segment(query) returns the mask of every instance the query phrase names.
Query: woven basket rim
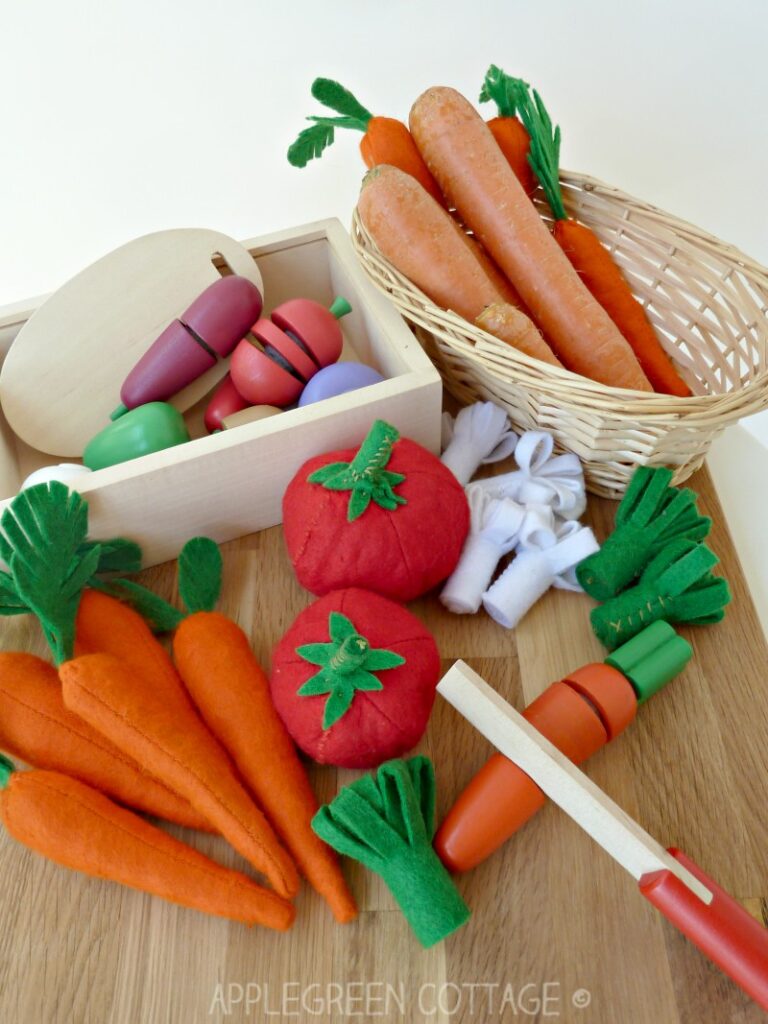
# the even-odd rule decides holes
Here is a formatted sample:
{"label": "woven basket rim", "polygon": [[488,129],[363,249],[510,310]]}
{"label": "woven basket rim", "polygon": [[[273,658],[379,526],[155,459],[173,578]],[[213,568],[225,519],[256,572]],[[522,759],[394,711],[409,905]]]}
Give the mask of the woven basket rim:
{"label": "woven basket rim", "polygon": [[[646,421],[683,419],[692,426],[722,426],[768,406],[768,367],[729,391],[681,397],[607,386],[565,369],[551,366],[510,347],[453,312],[437,306],[390,263],[377,247],[354,208],[351,233],[354,246],[362,262],[377,262],[397,284],[404,295],[388,290],[387,294],[408,320],[455,345],[457,333],[472,350],[481,346],[483,357],[492,361],[495,353],[505,365],[514,367],[515,382],[563,405],[611,414],[617,417],[638,417]],[[592,176],[562,169],[560,177],[563,185],[577,185],[582,191],[598,193],[629,207],[640,216],[659,221],[660,225],[724,255],[768,292],[768,269],[734,246],[699,228]],[[499,375],[506,371],[500,364]],[[494,373],[485,363],[486,372]]]}

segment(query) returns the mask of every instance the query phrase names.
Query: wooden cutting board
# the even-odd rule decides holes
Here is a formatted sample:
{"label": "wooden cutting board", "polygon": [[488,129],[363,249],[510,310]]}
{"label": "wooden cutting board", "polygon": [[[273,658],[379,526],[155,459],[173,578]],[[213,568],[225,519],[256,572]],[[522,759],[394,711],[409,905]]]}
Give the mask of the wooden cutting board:
{"label": "wooden cutting board", "polygon": [[[109,422],[109,414],[119,405],[121,384],[136,362],[172,320],[181,314],[202,291],[221,276],[213,260],[225,264],[234,273],[248,277],[264,295],[261,275],[253,258],[240,243],[221,233],[205,229],[174,229],[140,237],[109,253],[63,285],[36,310],[14,341],[0,371],[0,399],[6,418],[17,435],[34,449],[69,459],[81,456],[86,443]],[[183,413],[205,395],[227,371],[227,362],[221,360],[171,401]]]}
{"label": "wooden cutting board", "polygon": [[[201,1024],[205,1022],[296,1021],[306,1024],[360,1020],[438,1024],[554,1019],[565,1024],[757,1024],[765,1016],[649,906],[623,871],[557,808],[549,805],[496,855],[457,883],[474,913],[468,926],[429,952],[419,948],[381,881],[354,864],[347,871],[363,912],[355,924],[339,927],[313,892],[299,895],[297,923],[288,935],[278,935],[204,917],[104,882],[79,877],[37,858],[0,834],[0,1019],[26,1024]],[[628,731],[584,765],[590,777],[666,846],[676,843],[758,917],[768,908],[768,650],[707,470],[690,481],[715,524],[711,540],[735,597],[722,625],[684,630],[696,653],[685,673],[645,705]],[[484,616],[452,617],[430,596],[412,606],[436,634],[446,667],[461,656],[519,709],[571,669],[603,655],[588,628],[589,597],[552,590],[511,634]],[[223,608],[249,632],[261,661],[310,598],[293,580],[278,527],[226,545]],[[439,697],[421,749],[435,760],[440,814],[491,752],[487,743]],[[37,628],[27,620],[4,620],[1,647],[44,651]],[[323,802],[358,773],[315,767],[312,778]],[[221,839],[186,834],[195,845],[229,865],[243,865]],[[175,565],[145,572],[145,582],[174,599]],[[610,528],[616,504],[592,498],[589,511],[599,536]]]}

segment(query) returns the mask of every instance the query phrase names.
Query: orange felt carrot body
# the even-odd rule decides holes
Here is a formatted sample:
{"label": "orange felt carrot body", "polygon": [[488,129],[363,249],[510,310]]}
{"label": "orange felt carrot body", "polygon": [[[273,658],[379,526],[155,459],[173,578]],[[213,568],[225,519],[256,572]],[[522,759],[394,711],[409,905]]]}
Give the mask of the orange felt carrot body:
{"label": "orange felt carrot body", "polygon": [[513,306],[506,304],[491,304],[474,320],[477,326],[525,354],[554,366],[562,368],[562,364],[556,357],[530,319]]}
{"label": "orange felt carrot body", "polygon": [[517,116],[515,93],[510,87],[510,78],[497,66],[491,65],[487,71],[479,97],[479,102],[495,101],[499,115],[486,122],[498,145],[528,196],[532,198],[537,186],[537,181],[529,162],[530,138],[527,130]]}
{"label": "orange felt carrot body", "polygon": [[651,391],[650,385],[628,343],[599,303],[592,297],[542,221],[496,143],[487,126],[468,101],[453,89],[439,87],[428,90],[415,102],[410,115],[410,129],[428,167],[439,182],[441,189],[518,291],[528,309],[566,368],[609,386]]}
{"label": "orange felt carrot body", "polygon": [[305,769],[271,699],[267,677],[254,657],[247,637],[233,621],[215,612],[198,611],[185,619],[176,630],[173,647],[175,662],[186,687],[206,724],[232,757],[239,772],[277,833],[310,883],[327,901],[338,921],[347,923],[357,915],[357,908],[344,880],[335,852],[314,834],[310,822],[319,807]]}
{"label": "orange felt carrot body", "polygon": [[473,248],[476,243],[465,235],[447,212],[434,202],[414,180],[395,168],[383,166],[366,174],[358,204],[361,219],[384,256],[439,307],[452,310],[471,322],[490,304],[515,300],[509,290],[500,291],[500,282],[487,273]]}
{"label": "orange felt carrot body", "polygon": [[655,391],[682,397],[690,396],[691,391],[681,378],[657,337],[643,308],[636,298],[611,255],[590,228],[568,217],[564,204],[559,178],[560,127],[553,129],[551,119],[539,95],[519,79],[508,78],[507,83],[527,128],[531,141],[530,163],[544,191],[555,218],[554,237],[586,287],[608,314],[632,349],[642,369]]}
{"label": "orange felt carrot body", "polygon": [[65,661],[59,668],[65,705],[186,799],[259,871],[263,873],[280,895],[292,897],[298,889],[298,876],[295,865],[280,843],[263,815],[244,789],[225,753],[198,716],[182,687],[180,696],[171,702],[153,687],[153,679],[109,654],[91,654]]}
{"label": "orange felt carrot body", "polygon": [[339,116],[320,116],[307,118],[314,122],[313,126],[302,131],[288,150],[288,160],[293,166],[304,167],[310,160],[320,156],[324,149],[333,142],[336,127],[349,128],[364,132],[360,145],[360,152],[368,169],[383,164],[394,166],[415,178],[438,203],[444,206],[444,199],[437,184],[428,169],[406,125],[397,119],[373,115],[357,101],[351,93],[334,80],[318,78],[312,83],[312,96],[334,111]]}
{"label": "orange felt carrot body", "polygon": [[206,913],[284,931],[291,927],[295,914],[292,904],[254,883],[242,873],[225,868],[116,804],[98,791],[61,773],[41,770],[17,771],[3,758],[0,769],[4,789],[0,798],[0,815],[7,830],[20,843],[63,866],[103,879],[108,879]]}
{"label": "orange felt carrot body", "polygon": [[30,654],[4,651],[0,656],[0,749],[38,768],[59,771],[98,789],[118,802],[148,814],[192,828],[210,831],[212,826],[189,803],[152,777],[118,748],[76,715],[65,708],[58,674],[52,665]]}

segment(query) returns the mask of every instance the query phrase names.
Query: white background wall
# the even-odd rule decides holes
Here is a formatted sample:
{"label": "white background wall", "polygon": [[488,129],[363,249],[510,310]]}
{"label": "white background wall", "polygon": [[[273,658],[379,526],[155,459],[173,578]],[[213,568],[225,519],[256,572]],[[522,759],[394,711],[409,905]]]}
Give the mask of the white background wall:
{"label": "white background wall", "polygon": [[[225,0],[0,0],[0,122],[3,127],[0,163],[0,304],[47,292],[101,254],[136,235],[171,226],[208,226],[242,237],[333,214],[348,222],[362,172],[355,135],[343,132],[321,161],[300,172],[288,166],[284,151],[316,104],[308,94],[312,78],[320,74],[340,79],[374,112],[406,118],[411,101],[429,84],[452,84],[474,99],[490,61],[536,84],[564,131],[563,165],[592,173],[712,231],[768,264],[768,217],[766,210],[768,63],[768,4],[759,0],[436,0]],[[732,430],[713,461],[756,596],[768,615],[768,547],[761,530],[768,493],[768,450],[743,433]],[[757,419],[758,441],[768,441],[768,419]]]}

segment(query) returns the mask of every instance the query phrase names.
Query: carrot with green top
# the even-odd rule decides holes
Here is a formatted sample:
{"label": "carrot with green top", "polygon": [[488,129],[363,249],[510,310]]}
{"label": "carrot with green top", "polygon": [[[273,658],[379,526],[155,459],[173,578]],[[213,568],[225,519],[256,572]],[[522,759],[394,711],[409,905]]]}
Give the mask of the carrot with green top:
{"label": "carrot with green top", "polygon": [[359,149],[368,169],[384,164],[396,167],[415,178],[436,201],[445,206],[444,197],[421,156],[406,125],[397,119],[373,115],[347,90],[337,82],[326,78],[315,78],[311,88],[313,97],[335,112],[337,116],[311,116],[306,119],[314,122],[312,127],[303,130],[288,149],[288,160],[294,166],[302,168],[311,160],[319,157],[334,141],[335,129],[340,127],[364,132]]}
{"label": "carrot with green top", "polygon": [[56,669],[41,658],[23,652],[1,652],[0,657],[0,749],[36,768],[58,771],[73,777],[101,791],[116,801],[141,812],[197,830],[210,831],[212,826],[189,803],[151,776],[133,760],[64,706],[60,681]]}
{"label": "carrot with green top", "polygon": [[517,100],[515,90],[509,86],[512,80],[497,65],[490,65],[485,77],[479,98],[480,103],[492,101],[496,103],[498,115],[486,122],[498,145],[528,196],[532,198],[537,186],[537,181],[529,162],[530,156],[531,140],[527,130],[517,115]]}
{"label": "carrot with green top", "polygon": [[0,756],[0,816],[8,833],[26,847],[63,866],[102,879],[111,880],[209,914],[284,931],[292,925],[296,913],[292,904],[233,870],[227,869],[118,805],[92,787],[58,772],[41,770],[17,771],[7,758]]}
{"label": "carrot with green top", "polygon": [[[79,494],[54,481],[28,489],[17,496],[0,517],[1,547],[10,571],[0,581],[37,615],[59,670],[65,705],[196,808],[258,871],[263,872],[280,895],[292,897],[298,888],[297,868],[236,776],[232,763],[197,715],[178,677],[164,676],[159,686],[155,674],[146,673],[128,661],[102,652],[73,658],[76,621],[82,588],[92,576],[99,557],[98,545],[80,555],[87,533],[87,505]],[[112,622],[111,634],[120,633],[121,619]]]}
{"label": "carrot with green top", "polygon": [[589,291],[606,311],[628,342],[655,391],[680,397],[687,397],[692,394],[658,339],[643,307],[633,294],[619,267],[595,233],[586,225],[570,217],[565,208],[559,177],[560,127],[553,128],[550,117],[538,93],[521,80],[505,76],[508,93],[512,96],[530,137],[531,149],[528,160],[544,191],[555,219],[554,237]]}

